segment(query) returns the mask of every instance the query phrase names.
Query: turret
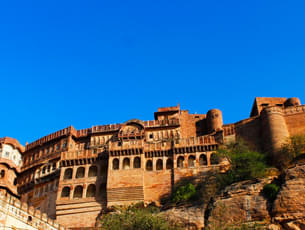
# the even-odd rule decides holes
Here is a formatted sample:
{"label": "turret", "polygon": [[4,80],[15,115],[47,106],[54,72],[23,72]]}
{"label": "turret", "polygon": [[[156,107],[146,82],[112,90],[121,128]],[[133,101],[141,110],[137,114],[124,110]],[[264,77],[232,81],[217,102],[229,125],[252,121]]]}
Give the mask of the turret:
{"label": "turret", "polygon": [[286,106],[284,107],[295,106],[301,105],[300,99],[295,97],[294,97],[287,99],[284,104]]}
{"label": "turret", "polygon": [[213,110],[209,110],[207,114],[207,122],[208,132],[211,133],[213,132],[222,130],[223,125],[222,112],[218,109],[211,109]]}
{"label": "turret", "polygon": [[285,119],[283,115],[283,109],[279,107],[266,107],[262,112],[262,127],[263,143],[266,151],[268,151],[274,154],[277,150],[281,148],[283,144],[287,141],[289,134]]}

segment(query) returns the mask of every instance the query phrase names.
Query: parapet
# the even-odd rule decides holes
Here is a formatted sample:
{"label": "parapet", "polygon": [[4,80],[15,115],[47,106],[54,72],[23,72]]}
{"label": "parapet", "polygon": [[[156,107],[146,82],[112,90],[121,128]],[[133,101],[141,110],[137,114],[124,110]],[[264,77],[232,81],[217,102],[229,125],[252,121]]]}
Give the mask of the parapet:
{"label": "parapet", "polygon": [[47,230],[53,230],[58,229],[62,230],[66,229],[64,227],[59,225],[56,221],[50,218],[48,218],[47,214],[43,213],[36,209],[32,206],[28,206],[26,203],[20,202],[20,200],[8,194],[8,193],[4,194],[0,193],[0,207],[6,210],[7,215],[8,215],[12,216],[21,221],[26,223],[31,226]]}
{"label": "parapet", "polygon": [[166,107],[158,108],[158,112],[164,112],[175,111],[179,111],[180,109],[180,105],[179,104],[176,106]]}

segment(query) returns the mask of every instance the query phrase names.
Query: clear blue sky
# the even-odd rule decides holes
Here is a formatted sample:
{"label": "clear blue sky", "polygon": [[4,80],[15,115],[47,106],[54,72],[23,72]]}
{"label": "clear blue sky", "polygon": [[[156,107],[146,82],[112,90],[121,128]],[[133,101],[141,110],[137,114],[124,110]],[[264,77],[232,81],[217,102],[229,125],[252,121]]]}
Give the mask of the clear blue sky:
{"label": "clear blue sky", "polygon": [[205,113],[212,108],[222,109],[225,123],[234,122],[248,117],[255,96],[281,96],[286,97],[297,96],[305,104],[305,1],[270,0],[244,1],[229,0],[217,1],[198,0],[146,1],[119,1],[113,0],[67,1],[17,1],[11,0],[0,2],[0,39],[1,119],[0,136],[10,136],[16,138],[23,144],[27,141],[31,142],[43,136],[71,125],[78,129],[104,124],[120,123],[133,118],[145,120],[153,119],[153,113],[158,107],[173,106],[180,102],[182,109],[188,109],[193,113]]}

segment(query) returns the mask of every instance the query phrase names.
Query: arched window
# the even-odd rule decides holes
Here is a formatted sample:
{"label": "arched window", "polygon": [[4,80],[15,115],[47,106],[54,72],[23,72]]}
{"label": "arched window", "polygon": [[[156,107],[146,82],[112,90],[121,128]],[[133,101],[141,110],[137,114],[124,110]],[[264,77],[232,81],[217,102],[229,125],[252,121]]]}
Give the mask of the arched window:
{"label": "arched window", "polygon": [[70,195],[70,187],[65,187],[62,189],[61,196],[62,197],[69,197]]}
{"label": "arched window", "polygon": [[64,179],[72,179],[72,175],[73,171],[72,168],[68,168],[67,170],[66,168],[64,175]]}
{"label": "arched window", "polygon": [[153,165],[151,160],[148,160],[146,163],[146,170],[148,171],[152,171],[153,169]]}
{"label": "arched window", "polygon": [[97,175],[97,166],[91,166],[89,169],[88,177],[96,177]]}
{"label": "arched window", "polygon": [[113,158],[113,170],[118,170],[119,168],[119,159],[115,158],[114,160]]}
{"label": "arched window", "polygon": [[214,153],[210,155],[210,163],[213,164],[219,164],[219,156],[216,154]]}
{"label": "arched window", "polygon": [[194,168],[195,166],[196,159],[195,156],[191,155],[190,155],[188,159],[188,167],[190,168]]}
{"label": "arched window", "polygon": [[202,166],[206,166],[207,164],[207,159],[205,154],[201,154],[199,158],[199,165]]}
{"label": "arched window", "polygon": [[0,177],[0,178],[4,178],[5,174],[5,170],[1,170]]}
{"label": "arched window", "polygon": [[177,168],[183,168],[184,166],[184,157],[183,156],[179,156],[177,160]]}
{"label": "arched window", "polygon": [[156,170],[163,170],[163,161],[160,159],[158,159],[156,163]]}
{"label": "arched window", "polygon": [[96,191],[96,186],[94,184],[90,184],[87,189],[86,196],[87,197],[95,197]]}
{"label": "arched window", "polygon": [[173,167],[173,163],[172,159],[168,158],[170,159],[167,159],[166,164],[166,169],[172,169]]}
{"label": "arched window", "polygon": [[76,189],[75,187],[73,198],[82,198],[83,191],[83,187],[79,185],[77,187],[76,185]]}
{"label": "arched window", "polygon": [[141,168],[141,162],[140,157],[135,157],[134,159],[133,168]]}
{"label": "arched window", "polygon": [[130,159],[128,158],[124,158],[123,163],[123,169],[129,169],[130,167]]}
{"label": "arched window", "polygon": [[76,178],[83,178],[85,174],[85,168],[83,167],[79,167],[77,170],[76,174]]}
{"label": "arched window", "polygon": [[45,174],[46,172],[46,166],[44,166],[42,170],[42,174]]}

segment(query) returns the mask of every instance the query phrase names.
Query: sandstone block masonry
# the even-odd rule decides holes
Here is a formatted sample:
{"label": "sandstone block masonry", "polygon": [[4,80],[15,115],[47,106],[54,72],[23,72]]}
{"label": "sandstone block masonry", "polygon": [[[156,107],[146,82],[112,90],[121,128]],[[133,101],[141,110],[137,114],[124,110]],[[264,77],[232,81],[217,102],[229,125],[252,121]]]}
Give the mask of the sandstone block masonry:
{"label": "sandstone block masonry", "polygon": [[38,209],[57,221],[64,226],[71,228],[91,227],[95,226],[104,209],[113,205],[120,205],[141,202],[158,202],[163,196],[170,194],[176,182],[186,177],[202,175],[212,169],[222,167],[215,154],[219,145],[229,142],[241,137],[251,144],[273,154],[290,135],[305,134],[305,106],[296,98],[255,98],[250,117],[232,124],[223,124],[222,113],[219,109],[213,109],[204,114],[191,114],[186,110],[181,110],[179,106],[160,108],[154,114],[154,120],[144,121],[133,119],[121,124],[100,125],[81,130],[77,130],[71,126],[41,138],[27,145],[22,153],[22,166],[17,175],[18,196],[24,201]]}

